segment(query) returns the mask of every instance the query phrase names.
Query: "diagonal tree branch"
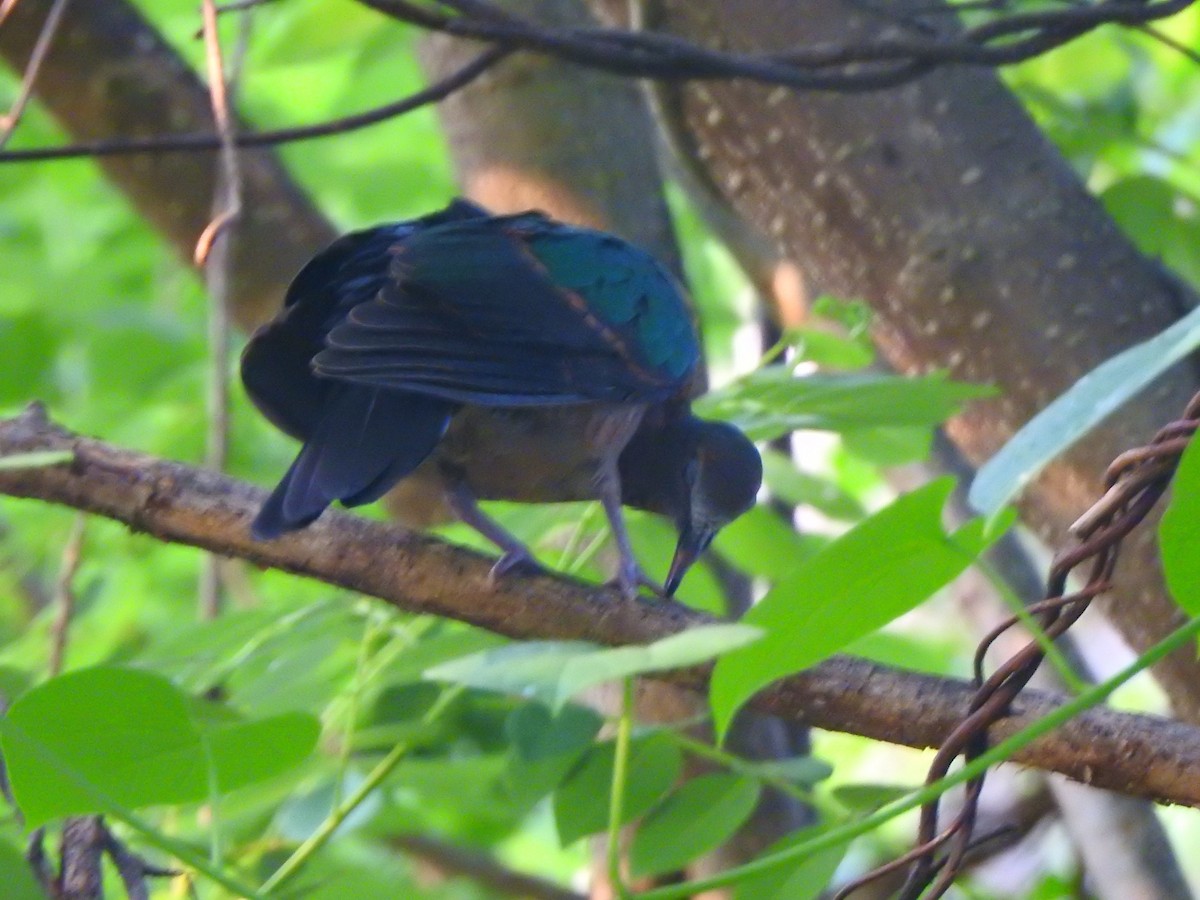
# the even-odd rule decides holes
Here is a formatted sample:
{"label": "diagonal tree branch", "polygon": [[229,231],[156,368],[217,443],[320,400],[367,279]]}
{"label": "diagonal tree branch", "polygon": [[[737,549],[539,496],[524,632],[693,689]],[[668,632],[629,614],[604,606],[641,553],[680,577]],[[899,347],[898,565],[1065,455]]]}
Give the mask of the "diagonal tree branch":
{"label": "diagonal tree branch", "polygon": [[[0,421],[0,456],[42,451],[72,452],[74,461],[54,466],[0,471],[0,493],[58,503],[115,519],[161,540],[190,545],[313,578],[375,596],[403,610],[456,618],[517,639],[583,639],[610,645],[645,643],[708,621],[707,617],[670,602],[625,601],[616,593],[551,574],[504,578],[497,586],[489,586],[490,559],[439,540],[345,514],[327,514],[309,528],[271,543],[252,540],[247,527],[266,493],[220,474],[154,458],[75,435],[51,423],[35,404],[18,417]],[[817,726],[916,747],[937,746],[964,715],[972,690],[966,682],[898,670],[847,657],[836,657],[761,693],[753,704],[760,710]],[[1094,708],[1021,751],[1013,761],[1061,773],[1086,783],[1171,803],[1200,805],[1200,728],[1171,720]],[[1066,699],[1053,693],[1029,690],[989,735],[992,740],[1002,739],[1051,711]],[[707,671],[697,668],[668,674],[669,680],[700,691],[705,687]]]}

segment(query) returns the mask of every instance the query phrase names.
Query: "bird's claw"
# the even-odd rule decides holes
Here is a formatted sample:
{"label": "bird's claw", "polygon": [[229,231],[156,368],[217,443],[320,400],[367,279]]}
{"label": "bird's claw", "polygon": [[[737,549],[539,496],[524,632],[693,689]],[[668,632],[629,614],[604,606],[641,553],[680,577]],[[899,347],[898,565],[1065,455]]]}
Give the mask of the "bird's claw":
{"label": "bird's claw", "polygon": [[489,586],[494,587],[502,577],[515,570],[521,571],[532,574],[544,571],[543,567],[536,560],[527,548],[510,549],[502,555],[492,567],[488,575]]}
{"label": "bird's claw", "polygon": [[628,566],[622,565],[618,575],[607,584],[611,587],[617,588],[626,600],[633,600],[637,598],[643,586],[658,598],[667,598],[667,593],[662,584],[653,579],[644,572],[639,565],[635,564]]}

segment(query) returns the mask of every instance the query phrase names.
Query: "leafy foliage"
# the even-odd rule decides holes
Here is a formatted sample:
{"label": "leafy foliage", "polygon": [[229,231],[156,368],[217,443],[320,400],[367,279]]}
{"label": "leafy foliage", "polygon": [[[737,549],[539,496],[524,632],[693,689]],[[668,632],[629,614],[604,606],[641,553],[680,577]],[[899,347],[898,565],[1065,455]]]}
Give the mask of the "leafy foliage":
{"label": "leafy foliage", "polygon": [[[765,441],[801,428],[800,454],[771,449],[764,456],[770,496],[801,508],[802,531],[765,504],[724,531],[715,547],[766,595],[747,621],[766,635],[742,648],[749,630],[713,630],[642,648],[510,644],[465,625],[397,614],[319,585],[235,566],[231,608],[213,623],[195,621],[197,555],[94,520],[87,528],[63,675],[47,679],[53,592],[71,514],[29,503],[0,500],[0,693],[8,706],[0,737],[25,827],[75,813],[135,810],[149,833],[120,825],[120,836],[157,861],[154,836],[225,849],[214,865],[253,889],[342,810],[334,835],[279,892],[308,897],[487,897],[484,889],[460,881],[431,887],[391,846],[398,834],[432,833],[564,883],[587,863],[582,837],[606,831],[617,750],[600,715],[571,702],[585,687],[720,656],[713,700],[721,728],[754,689],[834,653],[850,651],[935,672],[965,673],[968,657],[953,616],[915,609],[993,539],[976,522],[947,532],[940,519],[949,484],[941,481],[892,502],[879,466],[924,459],[932,427],[990,389],[931,375],[912,380],[874,373],[863,306],[822,297],[813,307],[818,319],[767,353],[774,364],[751,368],[731,349],[753,312],[732,259],[674,190],[672,203],[718,389],[700,404],[705,414],[737,420]],[[72,428],[142,450],[195,462],[204,455],[207,308],[200,284],[86,161],[0,169],[0,241],[5,262],[0,296],[0,404],[7,413],[38,397]],[[1200,282],[1196,63],[1142,34],[1097,34],[1007,75],[1124,230],[1185,278]],[[620,821],[634,823],[632,862],[637,873],[665,873],[728,838],[766,788],[811,802],[821,821],[769,848],[763,858],[819,838],[899,796],[877,785],[880,751],[848,738],[817,734],[817,756],[758,763],[695,741],[674,728],[641,726],[631,741]],[[258,128],[316,121],[391,100],[421,83],[411,35],[358,4],[263,4],[248,49],[243,111]],[[287,166],[334,220],[347,229],[425,212],[456,193],[434,112],[427,110],[355,134],[284,148]],[[607,575],[604,517],[585,503],[538,509],[496,504],[491,511],[553,566],[586,578]],[[1196,453],[1186,456],[1162,533],[1164,560],[1176,599],[1195,612]],[[294,449],[234,394],[230,472],[261,485],[278,478]],[[819,895],[847,853],[845,841],[737,884],[738,898],[801,898]],[[1041,460],[1168,354],[1156,343],[1053,423]],[[200,63],[194,0],[142,0],[142,9],[192,63]],[[0,822],[0,885],[17,900],[40,895],[19,855],[26,829],[12,814]],[[661,576],[674,543],[670,527],[647,515],[629,521],[641,558]],[[723,613],[722,587],[712,568],[694,569],[680,593],[697,608]],[[13,146],[59,143],[62,132],[35,104]],[[856,846],[845,866],[896,851],[897,837],[885,828]],[[1200,45],[1200,12],[1195,9],[1162,26],[1186,48]],[[888,780],[917,783],[920,767],[904,754],[884,761]],[[0,459],[2,467],[59,464],[63,458]],[[678,774],[701,758],[714,770],[688,782]],[[198,875],[205,898],[235,893]],[[1003,474],[1010,487],[1032,468],[1023,462]],[[468,543],[477,539],[452,526],[443,533]]]}

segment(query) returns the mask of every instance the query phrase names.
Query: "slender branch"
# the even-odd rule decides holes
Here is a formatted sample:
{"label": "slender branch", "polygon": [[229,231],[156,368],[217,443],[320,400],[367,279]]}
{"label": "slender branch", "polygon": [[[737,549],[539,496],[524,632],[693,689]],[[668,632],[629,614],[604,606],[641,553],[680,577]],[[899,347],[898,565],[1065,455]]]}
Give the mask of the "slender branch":
{"label": "slender branch", "polygon": [[[5,146],[19,124],[29,100],[32,95],[37,76],[49,50],[69,0],[55,0],[48,13],[23,74],[19,90],[7,114],[0,118],[0,149]],[[6,7],[1,15],[7,16]]]}
{"label": "slender branch", "polygon": [[51,642],[48,667],[48,674],[53,677],[61,673],[70,625],[75,605],[74,579],[82,559],[82,550],[86,528],[87,518],[81,513],[75,517],[62,553],[62,561],[55,589],[54,603],[56,608],[55,616],[51,628]]}
{"label": "slender branch", "polygon": [[[345,133],[380,123],[437,102],[471,83],[511,53],[508,48],[494,47],[482,52],[470,62],[440,81],[397,101],[358,113],[315,124],[260,132],[238,132],[233,142],[239,149],[280,145]],[[0,151],[0,163],[41,161],[61,159],[102,157],[137,153],[210,152],[221,148],[221,136],[216,133],[191,133],[127,139],[123,138],[81,142],[60,147]]]}
{"label": "slender branch", "polygon": [[[460,12],[457,16],[403,0],[357,0],[387,16],[432,31],[488,42],[492,46],[460,71],[410,97],[365,112],[313,125],[237,135],[237,147],[271,146],[349,132],[399,116],[454,93],[514,51],[530,51],[620,75],[670,81],[740,79],[804,90],[847,92],[874,91],[903,84],[944,65],[1005,66],[1041,55],[1105,25],[1115,24],[1136,28],[1176,15],[1197,0],[1111,0],[1093,5],[1007,15],[961,32],[952,39],[886,35],[875,40],[846,45],[820,45],[759,54],[714,50],[668,33],[592,27],[555,28],[512,14],[490,2],[459,0],[443,4]],[[0,162],[23,162],[136,153],[203,152],[220,148],[220,134],[203,133],[83,142],[62,147],[0,151]],[[256,0],[219,7],[220,12],[255,4]]]}
{"label": "slender branch", "polygon": [[[33,451],[71,451],[74,462],[42,468],[0,471],[0,493],[58,503],[109,517],[165,541],[187,544],[375,596],[403,610],[455,618],[518,639],[583,639],[609,645],[645,643],[712,620],[673,602],[625,601],[614,591],[547,574],[506,577],[494,586],[488,581],[492,559],[433,538],[346,514],[328,513],[308,528],[271,543],[253,541],[248,527],[266,492],[219,474],[147,456],[72,434],[49,422],[40,406],[33,406],[18,417],[0,421],[0,456]],[[758,709],[812,725],[916,747],[938,746],[966,713],[973,690],[968,682],[893,669],[853,658],[836,657],[761,692],[753,703]],[[1166,719],[1094,707],[1015,755],[1013,761],[1058,772],[1089,784],[1172,803],[1200,805],[1200,728]],[[988,732],[993,745],[1066,702],[1066,698],[1050,692],[1027,690]],[[662,676],[669,681],[703,691],[708,670],[696,667]]]}
{"label": "slender branch", "polygon": [[[233,247],[242,210],[242,180],[239,152],[236,146],[236,121],[231,111],[231,95],[236,89],[248,41],[249,13],[241,14],[238,44],[227,73],[220,41],[216,0],[204,0],[202,7],[203,31],[210,96],[214,120],[221,143],[213,203],[214,216],[199,238],[194,255],[195,264],[203,269],[208,293],[208,420],[205,463],[208,467],[218,471],[225,469],[228,454],[229,406],[230,299]],[[219,614],[221,591],[221,568],[219,556],[209,555],[203,560],[199,583],[199,607],[202,618],[213,619]]]}

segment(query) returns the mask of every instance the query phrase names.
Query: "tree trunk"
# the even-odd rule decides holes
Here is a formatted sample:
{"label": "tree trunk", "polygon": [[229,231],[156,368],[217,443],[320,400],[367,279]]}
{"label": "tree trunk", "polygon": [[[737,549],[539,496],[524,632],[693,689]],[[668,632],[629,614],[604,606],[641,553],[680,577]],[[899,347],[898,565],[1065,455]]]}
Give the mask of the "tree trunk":
{"label": "tree trunk", "polygon": [[[708,188],[760,235],[775,242],[782,258],[797,260],[811,289],[869,301],[876,313],[876,340],[888,362],[906,373],[945,368],[961,379],[996,384],[1000,397],[976,404],[948,425],[949,434],[973,464],[987,459],[1029,418],[1093,366],[1173,323],[1185,301],[1169,278],[1136,250],[992,72],[948,67],[904,87],[863,95],[817,95],[735,81],[658,86],[663,122],[688,167],[701,174]],[[728,49],[767,50],[826,42],[850,43],[883,26],[852,0],[811,0],[802,11],[785,0],[646,0],[646,24]],[[1144,441],[1179,411],[1198,385],[1192,369],[1181,365],[1050,469],[1026,494],[1021,507],[1027,522],[1053,547],[1066,541],[1066,528],[1099,493],[1100,478],[1113,456]],[[1182,621],[1163,586],[1150,526],[1129,539],[1106,611],[1134,647],[1143,651]],[[1181,650],[1154,670],[1180,716],[1200,721],[1200,668],[1193,653]]]}

